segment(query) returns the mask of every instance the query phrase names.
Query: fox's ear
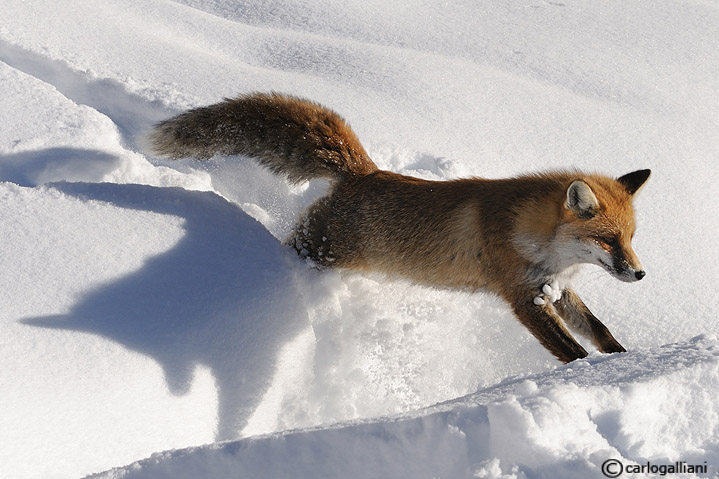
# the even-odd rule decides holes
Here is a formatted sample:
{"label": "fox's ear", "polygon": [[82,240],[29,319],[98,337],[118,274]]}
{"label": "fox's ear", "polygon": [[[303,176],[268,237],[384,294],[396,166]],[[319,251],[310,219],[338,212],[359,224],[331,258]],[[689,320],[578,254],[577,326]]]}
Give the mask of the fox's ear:
{"label": "fox's ear", "polygon": [[580,218],[590,218],[595,215],[595,211],[598,207],[599,203],[594,193],[588,184],[581,180],[575,180],[568,187],[567,192],[566,207],[575,212]]}
{"label": "fox's ear", "polygon": [[642,170],[638,170],[627,174],[617,178],[617,181],[622,184],[630,195],[635,195],[641,188],[647,180],[651,173],[651,169],[646,169]]}

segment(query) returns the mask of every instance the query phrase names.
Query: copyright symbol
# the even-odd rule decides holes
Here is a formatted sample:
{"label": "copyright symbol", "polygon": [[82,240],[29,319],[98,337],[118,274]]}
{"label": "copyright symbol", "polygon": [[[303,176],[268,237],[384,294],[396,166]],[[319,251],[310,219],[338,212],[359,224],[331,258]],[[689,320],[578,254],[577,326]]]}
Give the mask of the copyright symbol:
{"label": "copyright symbol", "polygon": [[610,459],[605,461],[602,465],[602,472],[606,477],[611,478],[617,478],[622,474],[623,470],[623,464],[618,460],[614,459]]}

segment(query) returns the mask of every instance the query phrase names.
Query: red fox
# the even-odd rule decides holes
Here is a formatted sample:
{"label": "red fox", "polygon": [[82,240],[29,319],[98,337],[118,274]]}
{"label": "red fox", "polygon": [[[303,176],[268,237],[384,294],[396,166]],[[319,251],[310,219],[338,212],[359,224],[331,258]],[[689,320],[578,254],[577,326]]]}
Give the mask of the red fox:
{"label": "red fox", "polygon": [[322,177],[331,181],[329,191],[306,209],[285,243],[321,266],[379,272],[435,287],[474,291],[489,290],[507,301],[522,324],[560,361],[567,362],[587,356],[586,350],[572,337],[567,328],[591,340],[602,353],[626,351],[571,288],[570,281],[581,263],[596,263],[622,282],[640,281],[646,274],[631,246],[635,223],[632,200],[651,174],[647,168],[616,178],[567,170],[494,180],[478,178],[430,181],[378,169],[350,127],[338,114],[314,102],[275,93],[254,93],[189,111],[160,123],[147,135],[147,146],[153,154],[174,158],[191,156],[203,159],[218,154],[248,156],[294,183]]}

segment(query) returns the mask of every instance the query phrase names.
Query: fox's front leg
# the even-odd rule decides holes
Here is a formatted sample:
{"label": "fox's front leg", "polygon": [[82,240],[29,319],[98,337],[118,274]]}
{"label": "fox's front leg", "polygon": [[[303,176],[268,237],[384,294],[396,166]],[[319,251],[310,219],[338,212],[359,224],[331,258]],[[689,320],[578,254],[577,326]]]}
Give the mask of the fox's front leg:
{"label": "fox's front leg", "polygon": [[597,318],[593,314],[574,291],[568,288],[563,291],[561,298],[554,305],[561,316],[565,321],[569,327],[577,333],[591,340],[594,345],[603,353],[626,352],[625,348],[615,339],[605,325]]}
{"label": "fox's front leg", "polygon": [[587,356],[587,352],[571,335],[564,326],[563,322],[551,301],[540,304],[534,299],[540,295],[539,291],[532,292],[528,291],[508,299],[516,315],[520,321],[539,341],[547,349],[562,362],[567,363]]}

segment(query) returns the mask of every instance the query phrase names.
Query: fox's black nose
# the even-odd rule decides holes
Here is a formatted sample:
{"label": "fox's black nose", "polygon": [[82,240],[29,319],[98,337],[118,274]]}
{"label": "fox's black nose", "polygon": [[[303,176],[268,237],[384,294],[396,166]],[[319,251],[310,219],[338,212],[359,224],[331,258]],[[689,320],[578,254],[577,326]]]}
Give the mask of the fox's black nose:
{"label": "fox's black nose", "polygon": [[644,270],[640,270],[635,273],[635,276],[637,280],[641,280],[642,278],[646,276],[646,272]]}

